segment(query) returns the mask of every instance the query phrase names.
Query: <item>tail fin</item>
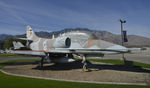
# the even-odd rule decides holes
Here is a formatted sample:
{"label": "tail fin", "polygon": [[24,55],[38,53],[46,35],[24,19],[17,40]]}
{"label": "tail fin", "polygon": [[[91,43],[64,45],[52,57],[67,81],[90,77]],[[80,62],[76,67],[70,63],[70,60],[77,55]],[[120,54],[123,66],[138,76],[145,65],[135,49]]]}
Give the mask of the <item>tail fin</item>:
{"label": "tail fin", "polygon": [[38,39],[38,38],[30,26],[27,26],[26,30],[27,28],[26,32],[26,36],[28,40],[34,40]]}

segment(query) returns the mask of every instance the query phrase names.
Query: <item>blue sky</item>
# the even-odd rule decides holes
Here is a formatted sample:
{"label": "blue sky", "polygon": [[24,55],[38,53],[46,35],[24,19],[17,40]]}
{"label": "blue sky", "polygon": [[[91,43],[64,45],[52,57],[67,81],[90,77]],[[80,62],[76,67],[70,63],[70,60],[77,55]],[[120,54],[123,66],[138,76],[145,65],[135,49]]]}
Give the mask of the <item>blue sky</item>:
{"label": "blue sky", "polygon": [[51,31],[60,30],[66,28],[86,28],[98,30],[103,30],[118,34],[120,33],[120,24],[119,19],[123,19],[127,21],[128,22],[124,24],[124,29],[128,30],[128,34],[141,35],[141,36],[150,37],[150,21],[149,23],[150,17],[150,0],[0,0],[0,34],[21,34],[25,33],[26,26],[29,25],[36,31]]}

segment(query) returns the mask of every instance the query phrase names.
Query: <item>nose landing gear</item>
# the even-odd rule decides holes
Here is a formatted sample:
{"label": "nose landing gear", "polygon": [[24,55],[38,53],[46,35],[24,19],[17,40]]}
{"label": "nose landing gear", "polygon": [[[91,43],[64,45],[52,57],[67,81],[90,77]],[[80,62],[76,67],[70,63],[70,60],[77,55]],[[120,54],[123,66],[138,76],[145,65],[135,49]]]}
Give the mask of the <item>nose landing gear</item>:
{"label": "nose landing gear", "polygon": [[82,56],[82,61],[83,65],[82,70],[85,72],[89,72],[90,71],[87,67],[87,63],[85,55]]}

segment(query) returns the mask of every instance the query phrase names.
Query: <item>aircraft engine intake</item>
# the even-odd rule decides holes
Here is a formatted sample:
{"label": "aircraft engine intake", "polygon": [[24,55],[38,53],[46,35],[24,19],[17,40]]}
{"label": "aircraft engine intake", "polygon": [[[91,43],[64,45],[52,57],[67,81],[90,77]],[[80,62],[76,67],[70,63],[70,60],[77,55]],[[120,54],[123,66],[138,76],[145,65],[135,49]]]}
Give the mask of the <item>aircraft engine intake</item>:
{"label": "aircraft engine intake", "polygon": [[56,38],[56,39],[53,46],[56,48],[69,48],[71,44],[71,39],[67,37],[58,37],[60,38]]}

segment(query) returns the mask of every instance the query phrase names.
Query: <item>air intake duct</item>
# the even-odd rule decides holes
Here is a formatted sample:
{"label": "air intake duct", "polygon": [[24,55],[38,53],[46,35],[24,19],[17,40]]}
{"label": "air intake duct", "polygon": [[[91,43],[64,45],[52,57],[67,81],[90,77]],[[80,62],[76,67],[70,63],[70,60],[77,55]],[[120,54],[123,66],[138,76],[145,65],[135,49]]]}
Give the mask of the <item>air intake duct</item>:
{"label": "air intake duct", "polygon": [[56,48],[69,48],[71,44],[71,39],[68,37],[58,37],[57,39],[56,37],[54,44],[52,45]]}

